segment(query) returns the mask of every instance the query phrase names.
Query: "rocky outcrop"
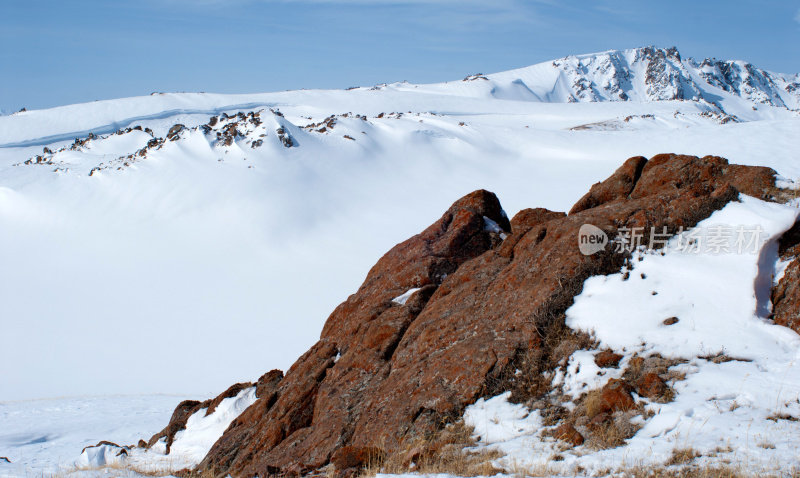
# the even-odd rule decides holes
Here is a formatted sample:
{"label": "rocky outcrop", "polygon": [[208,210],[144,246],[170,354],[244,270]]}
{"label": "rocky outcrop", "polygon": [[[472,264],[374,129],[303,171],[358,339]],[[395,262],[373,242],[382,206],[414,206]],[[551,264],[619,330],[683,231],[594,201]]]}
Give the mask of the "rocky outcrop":
{"label": "rocky outcrop", "polygon": [[[567,214],[540,209],[525,209],[509,221],[494,194],[478,190],[457,201],[440,219],[418,235],[392,248],[370,271],[360,289],[335,309],[325,324],[319,341],[296,361],[284,377],[276,370],[258,380],[258,400],[232,423],[198,467],[202,471],[241,476],[306,473],[332,462],[336,468],[361,466],[371,458],[397,449],[406,441],[430,435],[461,416],[465,407],[480,398],[511,390],[513,400],[534,400],[549,391],[542,376],[575,350],[568,347],[573,334],[564,324],[564,313],[589,276],[618,272],[630,256],[609,246],[591,256],[580,253],[577,234],[583,224],[592,224],[613,238],[622,228],[642,227],[673,231],[694,225],[739,196],[739,192],[767,198],[774,188],[774,172],[768,169],[731,166],[723,158],[661,155],[649,159],[632,158],[607,180],[598,184]],[[632,391],[653,396],[664,393],[662,379],[646,375],[634,384],[613,380],[601,391],[595,416],[633,408]],[[199,404],[180,405],[162,436],[168,436]],[[577,445],[583,438],[566,427],[558,437]],[[608,366],[616,366],[620,357],[601,357]],[[408,293],[406,302],[392,300]]]}
{"label": "rocky outcrop", "polygon": [[[216,397],[202,402],[191,400],[182,401],[175,409],[167,426],[162,430],[151,437],[145,444],[149,448],[156,444],[159,440],[164,439],[166,447],[166,452],[169,453],[176,434],[180,431],[185,429],[188,418],[200,410],[206,409],[205,416],[209,415],[214,412],[219,403],[226,398],[234,397],[242,390],[253,386],[253,383],[238,383],[233,385]],[[97,446],[108,443],[106,442],[100,442]]]}
{"label": "rocky outcrop", "polygon": [[[501,241],[500,235],[487,228],[487,218],[507,231],[511,227],[494,194],[481,190],[470,194],[455,203],[441,218],[422,233],[396,246],[373,267],[359,290],[333,312],[323,330],[320,341],[296,362],[280,383],[273,403],[268,403],[262,398],[234,422],[223,437],[216,443],[201,466],[238,475],[268,474],[277,469],[299,472],[326,464],[334,451],[348,444],[373,446],[381,437],[360,437],[379,428],[373,417],[381,403],[375,394],[391,374],[394,356],[405,333],[440,284],[463,263],[498,245]],[[404,409],[380,419],[397,425],[410,419]],[[402,306],[392,300],[411,289],[418,289]]]}
{"label": "rocky outcrop", "polygon": [[792,228],[783,235],[779,243],[779,256],[784,265],[783,275],[772,290],[771,298],[773,306],[772,317],[775,323],[791,328],[796,332],[800,333],[800,221],[797,221]]}

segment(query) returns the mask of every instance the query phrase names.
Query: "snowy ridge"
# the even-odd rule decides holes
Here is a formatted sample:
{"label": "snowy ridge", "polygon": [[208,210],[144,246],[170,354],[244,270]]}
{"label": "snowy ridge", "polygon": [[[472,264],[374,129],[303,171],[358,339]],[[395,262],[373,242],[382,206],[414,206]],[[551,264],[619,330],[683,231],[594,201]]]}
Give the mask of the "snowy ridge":
{"label": "snowy ridge", "polygon": [[[21,112],[0,119],[0,229],[14,233],[0,236],[0,262],[15,274],[0,277],[0,299],[15,322],[0,358],[9,362],[21,349],[26,334],[39,333],[33,374],[21,369],[8,372],[10,398],[86,393],[77,383],[91,388],[99,385],[54,373],[49,353],[62,347],[64,335],[87,345],[64,367],[74,371],[89,362],[106,371],[115,392],[191,391],[199,383],[203,394],[260,374],[259,361],[285,368],[314,339],[309,335],[336,304],[359,284],[362,275],[383,252],[432,221],[434,213],[469,191],[488,187],[502,197],[510,215],[531,204],[564,211],[595,182],[607,176],[627,156],[672,152],[724,156],[734,163],[770,166],[790,181],[800,177],[794,152],[800,116],[784,107],[754,104],[719,88],[720,101],[736,118],[703,101],[646,101],[646,49],[578,56],[513,71],[430,85],[402,83],[344,91],[295,91],[252,95],[162,94]],[[156,376],[136,369],[134,381],[113,374],[119,344],[146,355],[183,342],[187,329],[200,348],[217,346],[196,324],[212,323],[222,316],[234,322],[220,333],[225,343],[236,343],[241,330],[263,330],[286,339],[276,349],[256,347],[255,336],[233,354],[202,357],[200,364],[179,353],[176,366],[197,371],[176,383],[164,373],[159,385],[143,390],[129,389],[131,383],[149,383]],[[567,77],[582,68],[590,87],[579,102],[568,103],[574,81]],[[666,79],[685,64],[668,51],[655,50],[648,55],[664,59]],[[290,299],[309,286],[319,293],[316,301]],[[135,324],[122,334],[106,320],[118,316],[118,324]],[[64,329],[52,327],[46,317],[64,317]],[[150,326],[162,333],[151,346]],[[233,381],[224,370],[242,370]],[[519,93],[522,100],[497,99]],[[296,317],[304,317],[304,327],[296,327]],[[613,100],[623,91],[629,100]],[[119,302],[132,304],[119,311]]]}
{"label": "snowy ridge", "polygon": [[[744,61],[708,59],[701,60],[683,59],[676,48],[649,47],[571,56],[527,67],[489,75],[471,75],[461,81],[424,85],[403,82],[342,91],[308,90],[293,92],[234,95],[195,93],[171,93],[65,106],[44,110],[19,112],[0,118],[0,147],[16,147],[48,144],[94,134],[106,134],[147,121],[191,115],[213,116],[224,112],[254,110],[287,106],[300,97],[304,103],[311,104],[321,100],[324,109],[346,111],[355,101],[366,107],[360,113],[376,115],[375,104],[400,99],[405,103],[399,111],[406,111],[414,102],[407,95],[422,93],[470,98],[489,98],[516,101],[553,103],[576,102],[632,101],[637,102],[686,100],[699,102],[715,112],[738,116],[743,113],[745,120],[760,119],[763,115],[753,114],[753,107],[763,106],[792,110],[800,110],[800,73],[784,74],[769,72]],[[45,136],[31,137],[30,130],[47,131]]]}
{"label": "snowy ridge", "polygon": [[[740,62],[691,62],[668,50],[640,49],[576,56],[506,72],[429,85],[402,83],[335,91],[307,90],[247,95],[159,94],[8,114],[0,117],[0,265],[0,301],[6,321],[0,341],[0,364],[20,364],[2,369],[1,400],[84,394],[179,392],[197,397],[261,375],[265,368],[285,368],[315,341],[325,316],[361,283],[364,274],[386,250],[430,224],[456,198],[483,187],[498,194],[510,216],[532,204],[565,211],[593,184],[614,171],[625,157],[670,152],[727,157],[731,162],[776,168],[783,184],[797,187],[800,171],[795,151],[799,130],[797,75],[772,74]],[[166,422],[177,400],[158,401],[158,416],[143,428],[112,428],[121,415],[112,404],[97,411],[104,423],[75,421],[60,428],[29,425],[42,416],[87,405],[79,400],[48,404],[46,414],[34,406],[0,404],[0,456],[10,456],[11,466],[0,463],[0,474],[31,475],[75,457],[83,447],[101,439],[126,440],[153,434]],[[563,385],[579,394],[596,386],[586,365],[592,352],[574,356]],[[161,358],[169,350],[169,367],[125,366],[120,357]],[[614,378],[615,371],[600,369],[603,378]]]}
{"label": "snowy ridge", "polygon": [[684,60],[675,48],[664,49],[646,47],[637,49],[610,51],[595,54],[571,56],[522,69],[486,76],[487,81],[494,84],[491,91],[497,97],[511,97],[510,91],[518,92],[517,98],[525,98],[524,91],[530,92],[529,100],[553,102],[657,101],[683,100],[700,101],[715,105],[724,114],[726,108],[737,109],[736,100],[795,110],[800,106],[800,76],[778,74],[759,69],[747,62],[706,59],[699,62],[691,58]]}

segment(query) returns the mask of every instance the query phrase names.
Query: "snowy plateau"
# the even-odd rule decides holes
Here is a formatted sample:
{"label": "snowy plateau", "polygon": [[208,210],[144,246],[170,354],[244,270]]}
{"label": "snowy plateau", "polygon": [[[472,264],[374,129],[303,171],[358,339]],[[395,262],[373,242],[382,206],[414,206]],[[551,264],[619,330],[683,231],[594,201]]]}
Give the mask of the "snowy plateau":
{"label": "snowy plateau", "polygon": [[[165,93],[0,115],[0,477],[51,476],[135,476],[173,472],[199,463],[232,421],[257,399],[253,387],[222,401],[212,413],[197,410],[177,434],[167,455],[164,442],[146,449],[132,445],[163,429],[180,400],[212,398],[232,383],[254,380],[269,369],[286,369],[316,341],[328,314],[358,288],[371,266],[391,247],[429,226],[456,199],[478,188],[496,192],[509,218],[527,206],[566,211],[593,185],[611,175],[627,157],[672,153],[721,156],[736,164],[772,167],[778,174],[778,185],[796,197],[780,204],[742,196],[696,226],[707,230],[721,224],[759,225],[766,240],[755,254],[697,256],[642,253],[631,271],[589,278],[566,314],[568,327],[592,334],[601,347],[622,354],[619,369],[597,366],[597,350],[577,351],[550,381],[572,399],[606,386],[639,356],[655,353],[674,360],[674,398],[666,404],[635,397],[646,414],[630,418],[638,431],[621,446],[597,450],[587,444],[570,448],[552,436],[538,411],[510,402],[508,393],[481,399],[466,409],[462,421],[473,429],[473,452],[494,452],[493,466],[504,473],[543,476],[610,475],[635,467],[683,465],[675,450],[686,450],[692,463],[731,466],[749,473],[790,475],[800,469],[800,336],[771,322],[762,296],[783,273],[775,241],[797,221],[800,174],[800,74],[776,74],[741,61],[683,59],[677,49],[644,48],[572,56],[503,73],[477,74],[440,84],[395,83],[338,90],[306,90],[240,95]],[[614,313],[624,307],[639,311],[635,324]],[[672,316],[682,319],[667,330],[661,321]],[[417,290],[394,297],[403,306]],[[487,217],[486,228],[501,230]]]}

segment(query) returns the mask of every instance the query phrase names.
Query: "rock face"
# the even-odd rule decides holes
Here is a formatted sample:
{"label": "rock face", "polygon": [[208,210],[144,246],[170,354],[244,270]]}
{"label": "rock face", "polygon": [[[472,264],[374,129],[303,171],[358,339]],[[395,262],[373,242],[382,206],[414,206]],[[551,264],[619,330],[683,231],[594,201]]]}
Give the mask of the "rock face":
{"label": "rock face", "polygon": [[[197,469],[236,476],[298,474],[317,469],[333,461],[337,468],[361,465],[369,458],[396,449],[405,441],[432,433],[462,415],[464,408],[481,397],[509,390],[519,401],[545,394],[540,373],[553,368],[566,333],[563,314],[589,276],[617,272],[629,257],[609,247],[593,255],[583,255],[578,248],[578,232],[583,224],[594,224],[613,238],[621,228],[654,227],[674,232],[680,227],[691,227],[743,193],[767,198],[775,184],[772,169],[734,166],[722,158],[660,155],[650,159],[630,158],[612,177],[596,186],[567,214],[540,209],[522,210],[510,223],[494,194],[480,189],[462,198],[424,232],[394,247],[371,269],[360,289],[332,312],[317,343],[294,363],[284,377],[276,370],[259,379],[258,400],[232,423]],[[628,388],[607,386],[610,411],[633,405]],[[169,437],[171,428],[198,404],[181,404],[162,435]],[[403,305],[392,300],[412,289],[416,289]],[[566,430],[563,437],[576,444],[580,439]],[[656,392],[659,384],[652,380],[646,384]]]}
{"label": "rock face", "polygon": [[775,323],[791,328],[796,332],[800,333],[800,221],[797,221],[791,229],[784,234],[779,243],[779,257],[787,264],[782,277],[772,291],[772,300],[773,308],[772,317]]}

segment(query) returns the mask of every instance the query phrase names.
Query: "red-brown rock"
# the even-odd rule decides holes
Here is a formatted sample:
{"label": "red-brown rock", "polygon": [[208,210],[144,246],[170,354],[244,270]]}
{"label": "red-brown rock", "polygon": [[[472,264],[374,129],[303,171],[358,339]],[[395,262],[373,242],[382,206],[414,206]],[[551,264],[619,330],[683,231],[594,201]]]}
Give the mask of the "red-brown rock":
{"label": "red-brown rock", "polygon": [[[564,313],[589,276],[619,271],[627,256],[607,249],[587,257],[577,247],[578,231],[583,224],[591,223],[613,236],[622,227],[666,227],[670,231],[692,226],[737,197],[740,189],[757,193],[769,190],[772,170],[732,167],[722,158],[661,155],[649,161],[632,157],[605,182],[599,183],[574,208],[569,216],[544,210],[527,210],[515,216],[511,226],[494,194],[479,190],[460,199],[436,222],[420,234],[394,247],[372,268],[358,291],[337,307],[326,322],[319,341],[294,364],[282,379],[264,380],[270,390],[258,392],[258,400],[230,425],[197,469],[236,476],[288,474],[317,469],[329,463],[345,447],[364,449],[378,444],[389,454],[406,440],[428,436],[461,415],[465,407],[481,397],[509,390],[523,399],[532,389],[525,377],[549,370],[548,352],[558,345],[558,333],[564,329]],[[602,391],[598,415],[634,407],[629,386],[613,380]],[[486,227],[485,216],[512,233],[504,240]],[[391,300],[412,288],[421,288],[403,306]]]}
{"label": "red-brown rock", "polygon": [[635,382],[634,386],[637,394],[643,397],[652,399],[660,397],[664,395],[668,388],[665,382],[660,377],[658,374],[651,372],[645,374]]}
{"label": "red-brown rock", "polygon": [[663,325],[668,326],[676,324],[679,322],[679,318],[675,317],[670,317],[666,319],[665,319],[662,321]]}
{"label": "red-brown rock", "polygon": [[611,379],[601,391],[597,397],[596,401],[588,412],[590,419],[602,414],[610,414],[617,411],[626,411],[635,408],[635,403],[631,394],[631,389],[629,385],[621,380],[615,379]]}
{"label": "red-brown rock", "polygon": [[615,353],[610,350],[603,350],[595,355],[594,359],[597,366],[603,368],[617,367],[620,361],[623,357],[622,355]]}
{"label": "red-brown rock", "polygon": [[280,370],[273,370],[261,376],[256,383],[256,397],[260,399],[265,399],[270,402],[272,396],[276,393],[278,386],[283,378],[283,372]]}
{"label": "red-brown rock", "polygon": [[521,239],[529,233],[532,229],[536,229],[535,235],[539,238],[543,238],[546,233],[547,224],[554,220],[560,219],[566,216],[566,213],[552,211],[542,208],[537,208],[533,209],[524,209],[517,213],[511,221],[511,228],[512,232],[502,243],[497,249],[497,252],[501,257],[512,258],[514,248]]}
{"label": "red-brown rock", "polygon": [[784,261],[789,261],[781,279],[771,292],[772,309],[772,318],[776,324],[782,325],[791,328],[796,332],[800,333],[800,220],[793,227],[782,236],[779,245],[779,256]]}
{"label": "red-brown rock", "polygon": [[542,208],[527,208],[519,211],[510,221],[511,229],[512,233],[521,233],[534,227],[552,220],[562,218],[567,215],[562,212],[557,212]]}
{"label": "red-brown rock", "polygon": [[85,452],[87,448],[94,448],[102,446],[106,446],[123,449],[123,451],[125,447],[121,447],[121,446],[113,442],[103,440],[94,445],[87,446],[82,449],[81,453]]}
{"label": "red-brown rock", "polygon": [[[333,312],[326,323],[319,342],[296,362],[280,383],[274,403],[268,406],[259,400],[240,417],[214,446],[201,466],[237,474],[266,474],[268,466],[285,471],[300,464],[318,468],[331,460],[332,452],[348,444],[363,447],[381,442],[376,421],[370,424],[372,433],[360,433],[357,428],[365,422],[365,412],[380,405],[375,391],[391,372],[393,357],[404,334],[441,282],[464,262],[494,247],[501,242],[500,235],[487,230],[485,216],[508,230],[509,222],[494,194],[481,190],[466,196],[455,203],[441,218],[422,233],[400,244],[387,253],[372,269],[359,290]],[[420,288],[403,306],[391,300],[412,288]],[[396,423],[407,418],[395,412],[386,414],[383,420]],[[403,401],[411,390],[407,390],[388,399]]]}
{"label": "red-brown rock", "polygon": [[565,423],[556,428],[553,433],[553,436],[557,439],[561,440],[570,444],[573,446],[579,446],[584,443],[584,439],[583,435],[578,432],[574,427],[574,426],[568,423]]}
{"label": "red-brown rock", "polygon": [[610,177],[604,181],[593,185],[588,193],[579,200],[570,210],[569,214],[574,214],[616,200],[626,198],[632,191],[642,173],[643,168],[647,164],[648,160],[641,156],[630,158]]}
{"label": "red-brown rock", "polygon": [[345,446],[335,451],[332,456],[330,461],[337,470],[345,470],[351,468],[362,468],[372,463],[380,462],[385,457],[385,452],[377,447],[363,447]]}

